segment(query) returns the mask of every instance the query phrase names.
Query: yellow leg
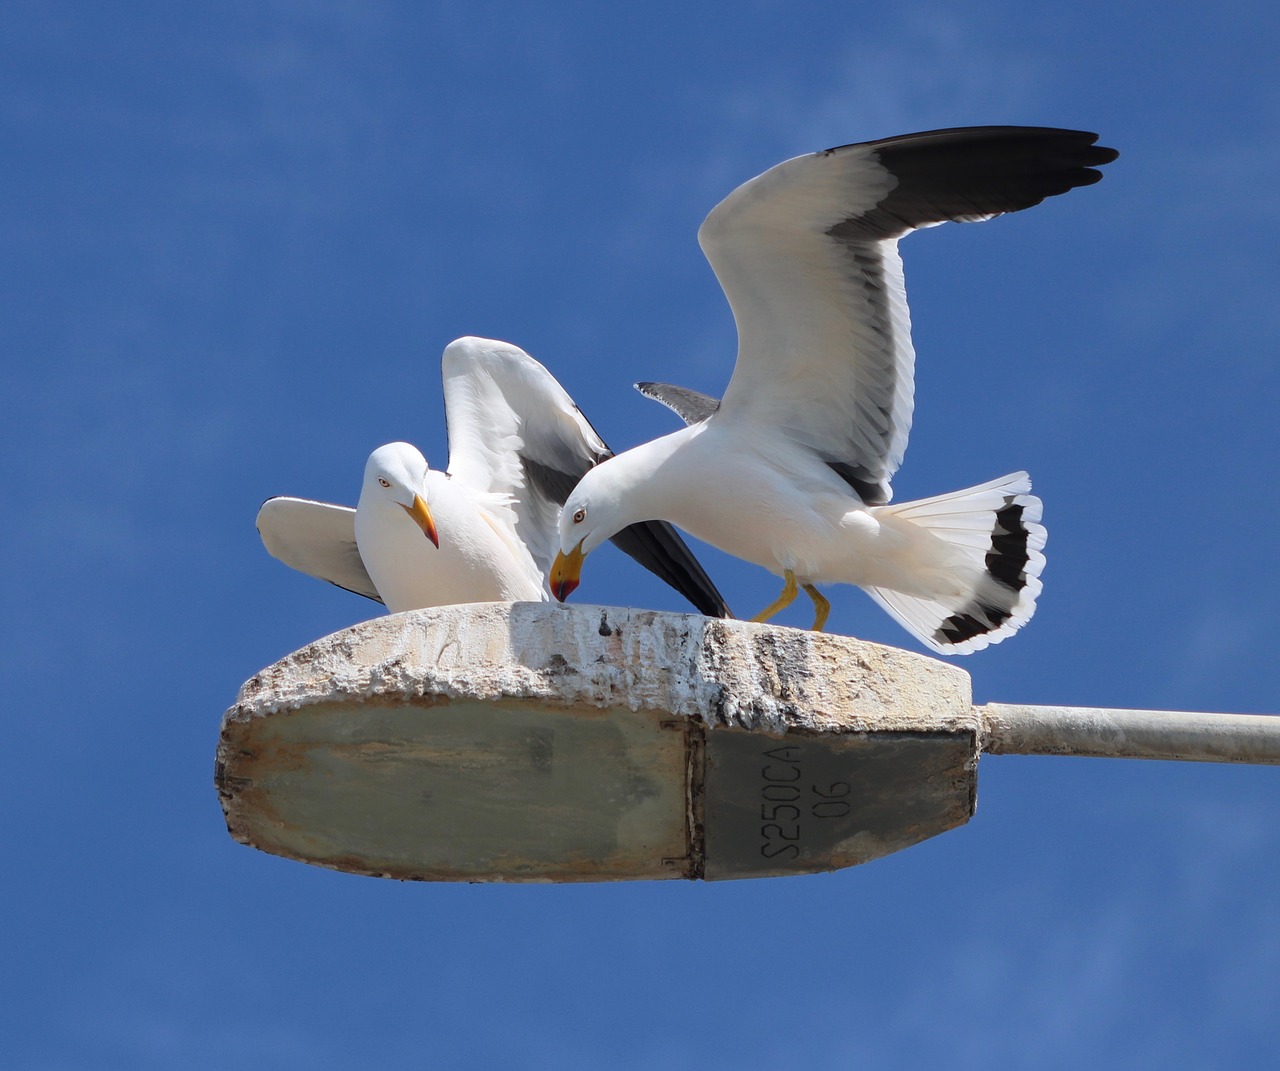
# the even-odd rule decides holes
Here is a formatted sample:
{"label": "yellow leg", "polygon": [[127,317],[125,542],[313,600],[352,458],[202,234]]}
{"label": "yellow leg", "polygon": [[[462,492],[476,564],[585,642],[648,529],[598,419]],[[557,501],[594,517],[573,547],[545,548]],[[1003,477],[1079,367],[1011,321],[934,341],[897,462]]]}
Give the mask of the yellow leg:
{"label": "yellow leg", "polygon": [[804,584],[803,589],[813,602],[815,610],[815,620],[811,631],[822,632],[830,612],[830,603],[818,590],[813,584]]}
{"label": "yellow leg", "polygon": [[798,588],[794,573],[788,569],[784,573],[784,586],[779,598],[749,620],[758,623],[764,622],[791,604],[797,596]]}

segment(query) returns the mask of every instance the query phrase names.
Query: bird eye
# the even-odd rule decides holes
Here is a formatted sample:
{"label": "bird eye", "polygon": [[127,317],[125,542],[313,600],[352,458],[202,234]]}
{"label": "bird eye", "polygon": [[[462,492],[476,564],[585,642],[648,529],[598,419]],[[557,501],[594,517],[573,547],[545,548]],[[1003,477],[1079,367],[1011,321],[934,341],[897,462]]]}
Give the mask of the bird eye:
{"label": "bird eye", "polygon": [[380,477],[378,479],[379,484],[384,488],[390,488],[390,482],[384,478]]}
{"label": "bird eye", "polygon": [[582,523],[585,519],[587,510],[579,508],[573,515],[573,521],[575,524]]}

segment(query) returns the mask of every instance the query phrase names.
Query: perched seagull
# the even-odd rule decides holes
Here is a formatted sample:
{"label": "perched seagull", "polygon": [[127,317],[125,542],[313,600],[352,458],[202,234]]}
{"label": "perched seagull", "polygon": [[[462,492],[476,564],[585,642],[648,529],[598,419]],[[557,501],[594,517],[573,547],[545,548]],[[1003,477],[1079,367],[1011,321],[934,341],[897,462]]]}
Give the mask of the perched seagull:
{"label": "perched seagull", "polygon": [[1045,128],[981,127],[926,132],[839,147],[785,161],[737,188],[707,216],[698,238],[733,311],[740,339],[736,365],[722,401],[679,388],[648,384],[648,390],[690,422],[681,430],[622,453],[587,473],[563,505],[559,550],[550,577],[553,594],[562,601],[577,586],[584,557],[618,529],[641,519],[665,519],[707,542],[783,577],[782,595],[752,620],[763,621],[790,604],[802,587],[815,604],[814,630],[824,628],[830,605],[815,585],[842,582],[860,586],[927,647],[948,654],[969,653],[1005,638],[1031,618],[1039,591],[1045,538],[1040,501],[1021,472],[976,487],[892,506],[889,482],[903,458],[912,416],[914,355],[897,240],[913,230],[949,221],[971,222],[1026,208],[1102,177],[1095,167],[1117,158],[1090,133]]}
{"label": "perched seagull", "polygon": [[[449,453],[448,471],[432,470],[418,449],[404,442],[380,446],[368,458],[357,508],[287,497],[267,499],[258,513],[257,526],[267,551],[293,568],[386,604],[390,612],[475,601],[544,601],[550,597],[545,581],[558,540],[557,523],[561,502],[585,471],[613,455],[549,371],[515,345],[465,336],[446,347],[442,361]],[[725,602],[686,545],[667,523],[645,520],[610,534],[615,544],[685,596],[705,615],[731,617]]]}

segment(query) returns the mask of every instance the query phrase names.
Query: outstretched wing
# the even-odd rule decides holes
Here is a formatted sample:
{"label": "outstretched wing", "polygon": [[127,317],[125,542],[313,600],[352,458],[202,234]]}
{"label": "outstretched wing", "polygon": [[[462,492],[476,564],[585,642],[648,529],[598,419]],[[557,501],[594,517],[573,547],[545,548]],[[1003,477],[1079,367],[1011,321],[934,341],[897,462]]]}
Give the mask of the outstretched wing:
{"label": "outstretched wing", "polygon": [[[449,474],[479,490],[511,496],[517,531],[545,576],[558,545],[558,510],[583,474],[613,454],[548,369],[513,344],[466,336],[451,343],[444,352],[442,367],[450,458]],[[682,539],[665,522],[644,522],[619,532],[612,542],[687,598],[705,615],[732,616],[722,597]]]}
{"label": "outstretched wing", "polygon": [[1101,179],[1096,167],[1117,158],[1116,151],[1095,145],[1097,134],[1033,127],[977,127],[925,132],[839,147],[785,161],[737,188],[706,217],[698,239],[731,305],[740,337],[737,362],[717,418],[782,427],[833,467],[870,504],[887,502],[890,480],[902,460],[912,418],[914,353],[897,241],[910,231],[948,221],[971,222],[1034,206],[1046,198]]}
{"label": "outstretched wing", "polygon": [[258,513],[255,525],[269,554],[292,568],[378,602],[382,601],[363,563],[356,544],[353,508],[297,498],[281,496],[265,500]]}

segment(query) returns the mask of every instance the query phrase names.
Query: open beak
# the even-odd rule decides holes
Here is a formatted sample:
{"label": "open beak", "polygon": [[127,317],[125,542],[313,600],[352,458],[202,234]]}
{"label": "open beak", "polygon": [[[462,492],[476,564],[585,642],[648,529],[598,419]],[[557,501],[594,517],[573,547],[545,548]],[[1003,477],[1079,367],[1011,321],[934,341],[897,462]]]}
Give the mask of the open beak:
{"label": "open beak", "polygon": [[415,494],[412,505],[408,506],[401,504],[402,507],[418,525],[430,541],[438,548],[439,540],[435,524],[429,509],[424,501],[420,496]]}
{"label": "open beak", "polygon": [[568,555],[558,552],[550,571],[549,577],[552,594],[562,603],[579,585],[581,569],[585,556],[580,542]]}

